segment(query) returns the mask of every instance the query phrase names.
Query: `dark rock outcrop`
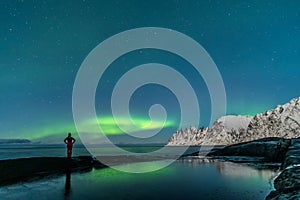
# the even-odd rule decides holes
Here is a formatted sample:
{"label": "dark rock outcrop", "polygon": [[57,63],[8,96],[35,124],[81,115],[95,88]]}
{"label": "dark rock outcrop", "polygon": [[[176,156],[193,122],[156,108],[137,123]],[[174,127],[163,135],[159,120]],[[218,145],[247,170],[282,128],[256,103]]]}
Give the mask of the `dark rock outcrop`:
{"label": "dark rock outcrop", "polygon": [[222,149],[216,150],[209,153],[208,156],[239,156],[256,157],[260,157],[265,159],[265,161],[274,162],[281,162],[284,160],[285,156],[286,153],[290,144],[290,140],[289,139],[277,138],[262,138],[264,139],[260,139],[248,142],[227,146]]}
{"label": "dark rock outcrop", "polygon": [[296,138],[298,139],[292,139],[284,160],[282,164],[282,168],[283,170],[279,175],[274,181],[274,187],[276,190],[271,192],[266,198],[268,200],[285,200],[300,199],[300,144],[300,138]]}
{"label": "dark rock outcrop", "polygon": [[93,168],[102,168],[106,166],[89,156],[80,156],[78,157],[69,158],[61,157],[45,157],[29,158],[25,158],[9,160],[0,160],[0,185],[9,184],[29,179],[35,177],[40,177],[49,175],[54,174],[60,174],[73,171],[89,171]]}

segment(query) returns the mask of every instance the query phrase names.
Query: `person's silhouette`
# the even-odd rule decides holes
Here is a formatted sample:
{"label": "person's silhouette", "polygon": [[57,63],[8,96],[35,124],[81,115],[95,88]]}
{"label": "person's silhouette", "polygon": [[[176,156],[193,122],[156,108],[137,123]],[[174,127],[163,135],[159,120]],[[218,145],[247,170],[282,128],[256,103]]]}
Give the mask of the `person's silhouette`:
{"label": "person's silhouette", "polygon": [[67,144],[67,157],[69,157],[69,159],[72,155],[72,149],[73,145],[76,141],[71,135],[71,133],[68,133],[68,136],[64,139],[64,143]]}

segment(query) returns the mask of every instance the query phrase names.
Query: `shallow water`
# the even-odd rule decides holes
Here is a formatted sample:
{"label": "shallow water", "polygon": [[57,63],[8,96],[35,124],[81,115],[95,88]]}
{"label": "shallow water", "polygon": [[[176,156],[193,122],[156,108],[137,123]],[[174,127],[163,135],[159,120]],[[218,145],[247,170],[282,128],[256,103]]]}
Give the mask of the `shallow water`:
{"label": "shallow water", "polygon": [[[122,172],[109,168],[94,170],[90,172],[82,173],[75,173],[68,175],[49,177],[33,181],[0,187],[0,199],[73,199],[77,200],[86,199],[126,199],[130,200],[141,199],[234,199],[253,200],[264,199],[268,194],[272,188],[271,179],[275,176],[275,172],[271,170],[259,170],[243,165],[226,162],[222,162],[205,159],[186,159],[176,161],[169,166],[160,170],[148,173],[138,174],[131,174]],[[155,167],[160,162],[148,162],[124,165],[124,167],[145,167],[150,168]]]}

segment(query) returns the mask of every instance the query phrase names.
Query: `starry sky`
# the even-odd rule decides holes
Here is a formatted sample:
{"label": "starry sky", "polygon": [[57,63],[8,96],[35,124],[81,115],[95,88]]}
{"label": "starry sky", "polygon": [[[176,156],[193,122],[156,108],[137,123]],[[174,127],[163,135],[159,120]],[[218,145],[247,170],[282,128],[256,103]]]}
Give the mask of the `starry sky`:
{"label": "starry sky", "polygon": [[[0,7],[0,112],[0,138],[26,138],[34,140],[51,140],[51,137],[63,138],[68,131],[76,132],[72,114],[72,91],[77,71],[90,51],[107,38],[123,31],[140,27],[162,27],[172,29],[186,34],[202,45],[214,60],[223,78],[227,99],[227,114],[253,115],[272,108],[278,104],[284,104],[294,97],[299,97],[300,53],[300,1],[190,1],[168,0],[139,1],[135,0],[120,1],[56,0],[47,1],[39,0],[0,0]],[[114,61],[105,73],[98,86],[102,86],[101,95],[96,94],[96,110],[101,110],[98,120],[86,119],[91,123],[102,123],[104,131],[113,136],[120,142],[127,142],[114,122],[110,108],[110,97],[115,83],[122,74],[137,65],[152,62],[162,63],[173,67],[188,78],[196,91],[201,109],[201,120],[198,125],[208,126],[210,117],[210,102],[208,90],[201,76],[197,76],[186,62],[172,54],[157,50],[144,49],[128,53]],[[152,105],[158,103],[164,106],[168,114],[164,130],[148,142],[165,142],[178,128],[178,120],[180,116],[179,104],[174,95],[165,87],[154,85],[146,85],[135,92],[130,103],[130,109],[133,120],[141,129],[149,123],[148,109]],[[127,124],[129,119],[122,119],[122,123]]]}

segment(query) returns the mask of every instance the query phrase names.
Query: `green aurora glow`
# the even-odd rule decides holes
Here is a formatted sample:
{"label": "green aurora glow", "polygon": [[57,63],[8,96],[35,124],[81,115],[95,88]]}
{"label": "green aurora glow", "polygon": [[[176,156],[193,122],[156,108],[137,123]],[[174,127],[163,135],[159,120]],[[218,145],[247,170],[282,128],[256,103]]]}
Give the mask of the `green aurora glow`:
{"label": "green aurora glow", "polygon": [[[20,1],[2,0],[0,8],[1,23],[0,40],[0,70],[0,108],[1,112],[0,123],[0,139],[14,139],[23,138],[34,139],[43,138],[44,142],[55,140],[60,143],[68,131],[76,134],[72,111],[72,91],[77,72],[87,55],[100,43],[120,32],[139,27],[158,27],[169,28],[187,35],[203,46],[217,65],[225,85],[227,100],[227,114],[242,115],[254,115],[272,108],[279,104],[283,104],[295,97],[299,97],[300,57],[300,16],[299,11],[300,1],[287,2],[267,1],[200,1],[68,1]],[[139,65],[149,63],[158,63],[170,66],[186,77],[194,89],[199,99],[201,118],[199,125],[209,126],[211,112],[211,101],[203,75],[196,73],[191,65],[177,55],[149,48],[131,52],[120,57],[111,64],[99,82],[95,99],[97,103],[95,107],[98,113],[100,124],[106,135],[122,136],[122,132],[111,118],[111,94],[116,83],[123,74]],[[154,129],[163,123],[150,122],[149,116],[143,115],[152,104],[161,104],[166,108],[168,119],[164,126],[169,127],[164,134],[159,134],[157,141],[166,142],[175,128],[175,120],[179,121],[180,115],[179,104],[172,93],[165,88],[150,85],[137,89],[130,102],[130,112],[137,113],[138,117],[133,116],[134,126],[130,123],[129,131]],[[192,125],[188,118],[182,128]],[[125,119],[120,121],[125,124],[132,122]],[[88,124],[97,121],[86,119]],[[196,52],[190,52],[192,56],[198,56]]]}
{"label": "green aurora glow", "polygon": [[[119,124],[124,126],[128,126],[128,130],[131,132],[136,132],[144,130],[148,130],[159,129],[163,127],[168,127],[173,126],[177,123],[173,120],[168,120],[164,122],[160,121],[154,121],[156,120],[151,121],[151,119],[136,117],[135,117],[131,119],[125,118],[120,118],[120,120],[118,120]],[[114,119],[115,118],[108,116],[110,117],[99,117],[96,122],[96,120],[92,120],[89,122],[94,123],[98,123],[101,127],[105,134],[109,135],[114,134],[122,134],[123,132],[119,127]]]}
{"label": "green aurora glow", "polygon": [[[125,125],[130,132],[141,132],[144,130],[151,130],[164,128],[171,127],[176,127],[176,120],[169,119],[163,123],[164,122],[152,120],[148,118],[138,117],[134,117],[130,119],[125,118],[121,117],[119,121],[123,126]],[[66,134],[68,132],[77,133],[76,126],[72,123],[64,122],[66,123],[49,126],[44,126],[30,130],[24,131],[22,136],[29,139],[34,139],[41,138],[49,136]],[[126,134],[119,127],[115,120],[112,116],[102,116],[95,119],[89,119],[85,121],[82,125],[87,127],[93,124],[98,124],[105,135],[111,135]],[[96,130],[93,130],[85,133],[94,134],[99,134],[99,129]]]}

